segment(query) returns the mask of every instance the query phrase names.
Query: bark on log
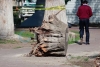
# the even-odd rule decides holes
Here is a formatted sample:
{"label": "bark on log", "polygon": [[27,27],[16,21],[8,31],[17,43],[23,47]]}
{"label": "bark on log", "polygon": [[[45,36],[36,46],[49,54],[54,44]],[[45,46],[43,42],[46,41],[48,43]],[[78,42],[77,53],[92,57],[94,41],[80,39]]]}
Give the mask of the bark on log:
{"label": "bark on log", "polygon": [[57,19],[59,18],[56,17],[56,15],[51,15],[49,16],[51,20],[52,18],[53,20],[51,24],[50,22],[52,21],[48,22],[44,21],[41,27],[45,29],[50,30],[54,32],[57,32],[64,33],[66,28],[67,28],[67,25],[61,21]]}
{"label": "bark on log", "polygon": [[68,29],[67,28],[68,26],[64,23],[59,20],[58,19],[56,16],[57,15],[50,15],[49,17],[49,21],[46,21],[44,20],[41,27],[33,28],[30,29],[31,32],[35,32],[36,36],[36,38],[32,38],[32,39],[36,39],[37,41],[37,43],[33,45],[32,51],[29,53],[30,56],[34,54],[36,56],[43,56],[49,53],[54,54],[54,53],[57,54],[65,55],[66,50],[65,52],[65,50],[68,48],[66,48],[67,44],[66,45],[67,41],[66,43],[67,38],[66,33],[68,33]]}
{"label": "bark on log", "polygon": [[65,47],[60,44],[62,43],[47,43],[43,44],[39,47],[44,48],[46,48],[48,52],[49,51],[60,49],[63,50],[64,48]]}

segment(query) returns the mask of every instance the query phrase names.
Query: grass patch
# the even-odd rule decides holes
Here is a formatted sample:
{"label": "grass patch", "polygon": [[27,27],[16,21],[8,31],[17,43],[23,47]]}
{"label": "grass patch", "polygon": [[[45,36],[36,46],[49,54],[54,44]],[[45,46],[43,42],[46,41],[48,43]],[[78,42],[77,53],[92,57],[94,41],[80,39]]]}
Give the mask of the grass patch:
{"label": "grass patch", "polygon": [[70,56],[70,59],[68,58],[69,61],[74,62],[72,61],[77,62],[87,62],[91,59],[89,57],[83,56],[79,56],[73,57],[75,56]]}
{"label": "grass patch", "polygon": [[73,37],[69,40],[68,38],[68,44],[70,44],[74,43],[80,39],[79,34],[79,32],[77,31],[70,31],[74,33],[75,33],[75,37]]}
{"label": "grass patch", "polygon": [[16,34],[20,36],[24,37],[24,39],[20,38],[19,37],[20,42],[25,43],[31,43],[32,42],[31,37],[35,38],[34,37],[34,34],[29,31],[16,30],[15,33]]}
{"label": "grass patch", "polygon": [[13,40],[8,40],[0,39],[0,44],[8,44],[6,43],[12,44],[19,43],[17,41]]}
{"label": "grass patch", "polygon": [[77,31],[70,31],[75,33],[78,34],[80,33]]}
{"label": "grass patch", "polygon": [[19,35],[23,37],[33,37],[35,35],[31,33],[32,32],[26,31],[15,31],[15,34]]}
{"label": "grass patch", "polygon": [[75,66],[84,67],[94,67],[94,60],[88,57],[84,56],[79,56],[73,57],[75,56],[70,56],[71,58],[67,60],[74,66],[72,67],[74,67],[75,64]]}
{"label": "grass patch", "polygon": [[[18,30],[14,32],[16,33],[15,34],[19,35],[23,37],[28,37],[26,38],[34,37],[34,34],[30,33],[32,32],[26,31],[22,31]],[[81,38],[79,38],[79,32],[77,31],[71,31],[74,32],[76,35],[74,41],[73,39],[68,41],[68,44],[76,43],[74,42],[77,41]]]}
{"label": "grass patch", "polygon": [[[23,37],[29,38],[35,36],[33,34],[28,31],[15,31],[15,34],[19,35]],[[0,44],[15,44],[20,42],[13,40],[8,40],[0,39]]]}

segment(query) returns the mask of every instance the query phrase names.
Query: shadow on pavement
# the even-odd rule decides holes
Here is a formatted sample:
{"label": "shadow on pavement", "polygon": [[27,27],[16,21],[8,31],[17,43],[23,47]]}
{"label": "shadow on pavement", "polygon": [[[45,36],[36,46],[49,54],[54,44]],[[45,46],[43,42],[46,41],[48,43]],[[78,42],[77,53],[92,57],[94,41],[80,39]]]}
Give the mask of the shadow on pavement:
{"label": "shadow on pavement", "polygon": [[85,44],[87,43],[85,42],[84,42],[81,44],[81,42],[75,41],[76,44],[80,45]]}

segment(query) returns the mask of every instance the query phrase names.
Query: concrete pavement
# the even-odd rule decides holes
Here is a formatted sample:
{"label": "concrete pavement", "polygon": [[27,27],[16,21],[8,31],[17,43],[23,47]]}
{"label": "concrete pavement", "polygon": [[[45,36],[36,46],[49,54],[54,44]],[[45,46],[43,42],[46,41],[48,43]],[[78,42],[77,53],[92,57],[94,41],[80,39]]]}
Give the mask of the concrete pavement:
{"label": "concrete pavement", "polygon": [[[84,45],[86,44],[79,45],[75,43],[68,46],[68,54],[70,54],[76,56],[91,56],[95,55],[100,54],[100,28],[94,28],[96,27],[92,28],[94,27],[90,27],[90,45]],[[78,31],[79,30],[78,27],[74,27],[69,29],[70,30]],[[85,41],[85,34],[84,36],[84,43]]]}
{"label": "concrete pavement", "polygon": [[[74,66],[70,64],[66,64],[68,63],[66,57],[23,57],[24,54],[29,53],[29,52],[31,49],[31,47],[23,47],[25,48],[13,49],[0,49],[0,67],[76,67],[78,66]],[[90,35],[91,33],[90,40],[90,45],[84,45],[86,44],[80,45],[79,45],[75,43],[68,46],[68,50],[67,54],[68,53],[67,55],[71,54],[69,55],[74,56],[92,56],[98,54],[100,54],[100,28],[90,28]],[[78,27],[73,27],[68,30],[74,30],[78,31]],[[85,37],[84,40],[85,42]]]}
{"label": "concrete pavement", "polygon": [[[31,47],[23,47],[25,48],[13,49],[0,49],[0,67],[66,67],[66,63],[66,58],[64,57],[24,57],[24,54],[30,53],[29,52],[31,49]],[[72,67],[69,65],[67,65],[68,67]]]}

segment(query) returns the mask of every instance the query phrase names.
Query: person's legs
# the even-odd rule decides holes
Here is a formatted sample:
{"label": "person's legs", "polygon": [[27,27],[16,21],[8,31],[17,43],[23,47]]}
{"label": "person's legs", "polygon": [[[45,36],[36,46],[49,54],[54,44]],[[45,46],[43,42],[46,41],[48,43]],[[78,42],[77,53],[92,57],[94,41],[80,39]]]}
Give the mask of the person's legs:
{"label": "person's legs", "polygon": [[80,32],[79,30],[80,36],[80,42],[82,45],[83,40],[84,30],[84,20],[82,19],[80,19],[79,24],[79,28]]}
{"label": "person's legs", "polygon": [[79,28],[80,32],[79,30],[80,35],[80,39],[83,38],[84,32],[84,20],[80,20],[79,23]]}
{"label": "person's legs", "polygon": [[89,19],[86,19],[85,22],[85,26],[86,38],[86,44],[89,44],[89,39],[90,35],[89,30]]}

